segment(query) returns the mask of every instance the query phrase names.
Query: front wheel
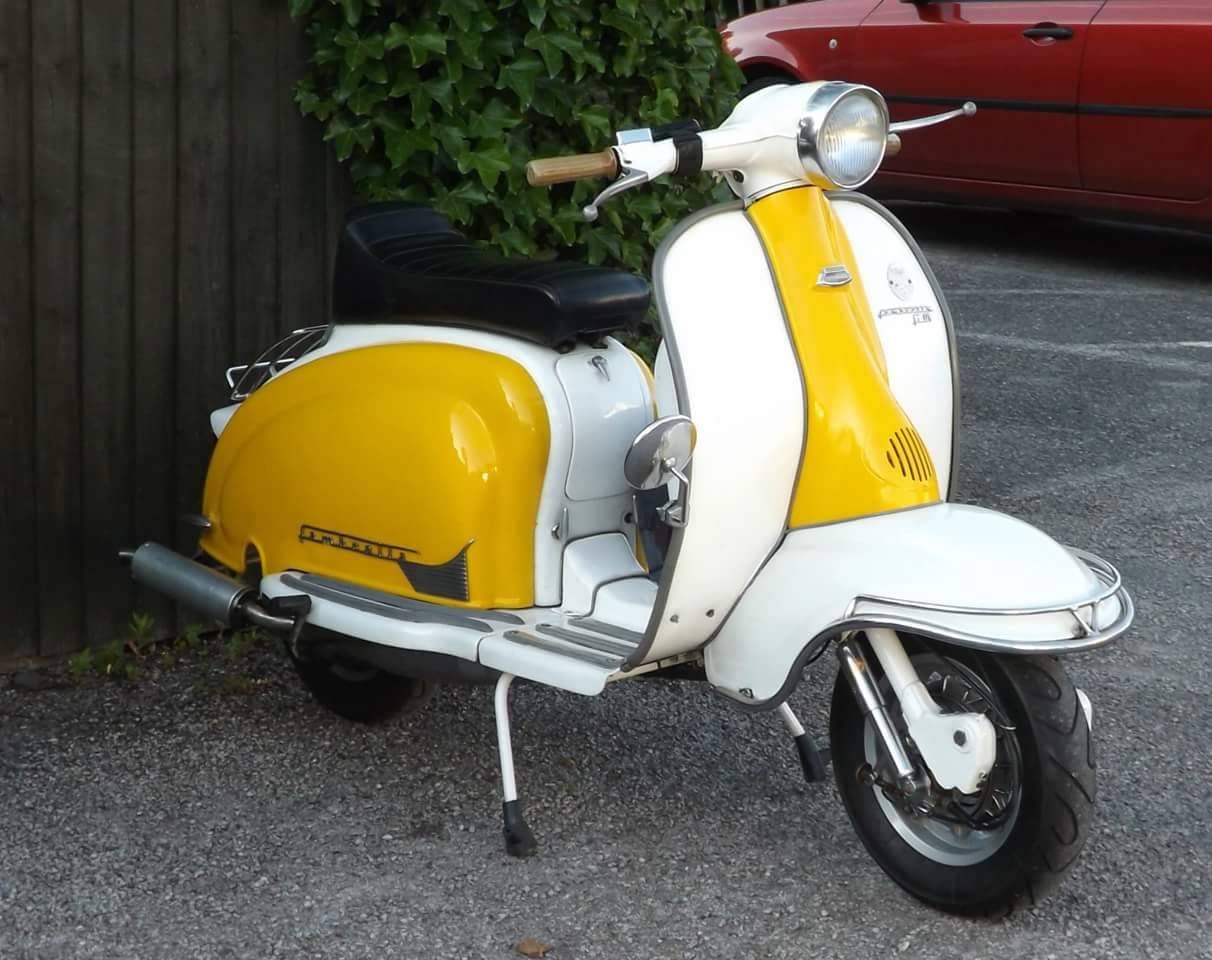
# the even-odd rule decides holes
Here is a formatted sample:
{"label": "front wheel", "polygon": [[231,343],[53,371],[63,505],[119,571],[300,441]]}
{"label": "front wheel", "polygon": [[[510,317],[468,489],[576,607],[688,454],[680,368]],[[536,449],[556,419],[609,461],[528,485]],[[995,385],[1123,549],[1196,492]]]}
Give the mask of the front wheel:
{"label": "front wheel", "polygon": [[[845,677],[839,674],[833,694],[831,717],[832,756],[838,787],[852,823],[870,854],[895,882],[922,901],[948,912],[967,914],[1004,913],[1023,899],[1033,904],[1058,883],[1077,858],[1091,829],[1095,796],[1095,768],[1090,728],[1077,691],[1056,659],[1045,657],[1005,657],[931,645],[902,636],[916,672],[943,711],[984,712],[997,730],[997,754],[992,772],[975,795],[941,790],[931,781],[929,813],[904,801],[894,789],[873,725],[862,715]],[[880,690],[903,737],[906,727],[885,680]],[[922,765],[910,742],[910,755]]]}

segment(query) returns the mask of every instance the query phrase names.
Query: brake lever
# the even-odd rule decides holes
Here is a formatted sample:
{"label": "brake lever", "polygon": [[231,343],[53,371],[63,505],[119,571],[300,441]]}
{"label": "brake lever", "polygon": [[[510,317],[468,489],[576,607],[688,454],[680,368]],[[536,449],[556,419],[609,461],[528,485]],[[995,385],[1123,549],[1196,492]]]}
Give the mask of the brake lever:
{"label": "brake lever", "polygon": [[621,176],[609,185],[589,204],[582,209],[582,215],[587,222],[595,222],[599,216],[599,208],[602,204],[621,193],[649,182],[649,176],[645,171],[623,167]]}
{"label": "brake lever", "polygon": [[940,114],[894,123],[889,126],[889,132],[896,134],[934,126],[961,117],[971,117],[977,113],[977,105],[971,101],[967,101],[960,108]]}

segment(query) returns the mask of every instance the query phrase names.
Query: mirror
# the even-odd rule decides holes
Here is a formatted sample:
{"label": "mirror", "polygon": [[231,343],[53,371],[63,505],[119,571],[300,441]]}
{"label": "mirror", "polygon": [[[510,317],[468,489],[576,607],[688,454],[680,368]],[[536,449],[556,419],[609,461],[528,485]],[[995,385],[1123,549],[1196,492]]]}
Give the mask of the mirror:
{"label": "mirror", "polygon": [[691,459],[696,440],[694,424],[687,416],[675,415],[659,419],[645,427],[633,441],[624,461],[624,475],[630,486],[639,490],[648,490],[656,488],[673,476],[679,477]]}

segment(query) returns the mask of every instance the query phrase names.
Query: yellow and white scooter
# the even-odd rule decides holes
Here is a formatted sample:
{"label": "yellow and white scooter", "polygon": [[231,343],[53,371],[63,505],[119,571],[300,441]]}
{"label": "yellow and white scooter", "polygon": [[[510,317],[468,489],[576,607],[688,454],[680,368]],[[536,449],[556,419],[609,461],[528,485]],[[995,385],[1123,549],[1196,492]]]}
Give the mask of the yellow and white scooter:
{"label": "yellow and white scooter", "polygon": [[1113,566],[1001,513],[948,502],[955,476],[958,402],[952,322],[936,280],[906,229],[881,206],[850,190],[867,182],[904,130],[971,112],[971,108],[890,128],[884,99],[868,87],[831,82],[767,87],[743,100],[722,127],[626,131],[602,154],[537,161],[528,170],[534,185],[605,175],[615,178],[585,214],[615,195],[668,176],[722,173],[739,199],[688,217],[660,246],[653,274],[663,340],[654,374],[610,333],[637,328],[649,306],[649,285],[627,273],[577,264],[508,260],[474,247],[432,210],[408,204],[373,204],[351,212],[338,254],[333,323],[293,334],[250,365],[229,371],[234,401],[211,417],[217,441],[196,523],[207,566],[148,543],[129,556],[135,578],[222,621],[283,631],[303,679],[321,701],[352,719],[376,720],[420,704],[435,680],[494,682],[508,851],[523,856],[536,848],[517,801],[506,698],[515,677],[591,696],[615,682],[656,673],[701,677],[744,709],[778,711],[796,740],[809,779],[821,778],[822,756],[786,704],[805,667],[832,648],[840,662],[831,717],[831,760],[846,809],[869,852],[902,887],[935,906],[964,913],[998,908],[1022,894],[1037,896],[1068,868],[1089,834],[1095,789],[1088,702],[1054,657],[1101,646],[1127,630],[1134,610]]}

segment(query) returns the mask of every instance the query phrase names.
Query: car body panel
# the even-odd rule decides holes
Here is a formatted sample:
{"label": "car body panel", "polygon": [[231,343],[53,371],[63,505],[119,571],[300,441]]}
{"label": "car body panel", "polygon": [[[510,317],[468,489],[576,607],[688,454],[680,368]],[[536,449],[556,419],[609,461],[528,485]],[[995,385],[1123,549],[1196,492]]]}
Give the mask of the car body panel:
{"label": "car body panel", "polygon": [[[752,72],[763,66],[803,77],[842,77],[849,69],[859,23],[879,4],[880,0],[828,0],[824,2],[791,5],[774,8],[737,19],[724,26],[724,43],[734,57]],[[805,33],[805,8],[810,7],[812,31]]]}
{"label": "car body panel", "polygon": [[[1212,228],[1212,66],[1205,52],[1212,48],[1212,0],[966,0],[918,4],[889,0],[813,0],[742,17],[724,27],[725,44],[751,77],[781,72],[801,80],[836,78],[870,84],[887,95],[894,120],[927,115],[973,98],[981,109],[972,119],[914,132],[867,189],[878,196],[1000,204]],[[1074,31],[1068,40],[1024,38],[1023,29],[1051,22]]]}
{"label": "car body panel", "polygon": [[[900,155],[885,164],[890,171],[1069,187],[1080,187],[1076,115],[1082,56],[1089,24],[1101,6],[1101,0],[1071,0],[1065,3],[1003,0],[917,4],[886,0],[861,23],[851,75],[885,94],[894,121],[927,115],[972,98],[981,107],[976,117],[964,124],[948,124],[916,132]],[[1074,36],[1065,40],[1029,40],[1022,32],[1045,21],[1070,29]]]}
{"label": "car body panel", "polygon": [[1083,187],[1089,190],[1199,201],[1212,195],[1212,73],[1208,60],[1212,47],[1212,3],[1207,0],[1109,0],[1094,22],[1088,40],[1080,94],[1079,139]]}

